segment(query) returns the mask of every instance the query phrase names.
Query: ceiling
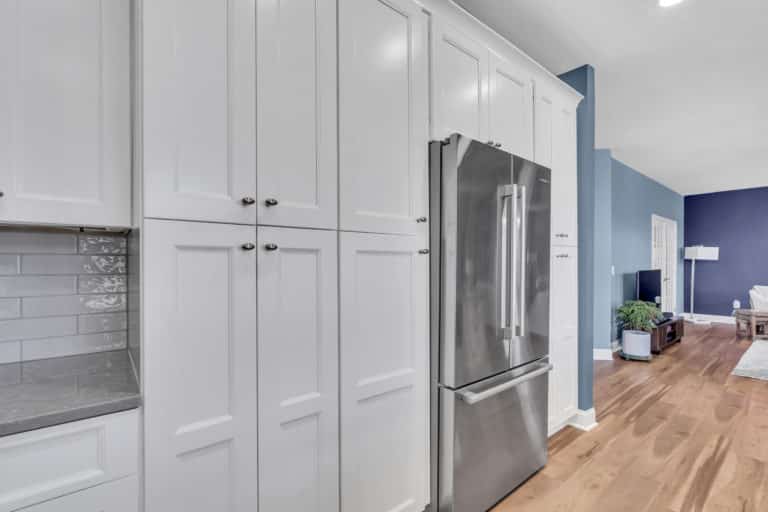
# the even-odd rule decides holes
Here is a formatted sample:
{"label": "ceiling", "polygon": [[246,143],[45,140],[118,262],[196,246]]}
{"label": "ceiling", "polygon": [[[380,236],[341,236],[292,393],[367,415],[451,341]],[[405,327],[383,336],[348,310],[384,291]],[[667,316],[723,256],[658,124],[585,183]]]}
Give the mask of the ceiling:
{"label": "ceiling", "polygon": [[456,0],[462,6],[556,74],[590,63],[596,70],[597,147],[611,149],[615,158],[684,195],[763,186],[768,186],[768,3],[764,0],[689,0],[670,8],[659,8],[657,0]]}

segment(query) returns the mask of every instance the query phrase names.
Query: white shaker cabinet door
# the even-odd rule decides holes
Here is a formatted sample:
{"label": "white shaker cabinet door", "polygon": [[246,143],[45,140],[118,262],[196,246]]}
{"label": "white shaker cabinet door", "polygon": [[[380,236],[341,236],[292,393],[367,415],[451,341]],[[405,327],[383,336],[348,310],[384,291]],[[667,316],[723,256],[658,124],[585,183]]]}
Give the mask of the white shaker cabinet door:
{"label": "white shaker cabinet door", "polygon": [[561,245],[576,245],[578,237],[578,204],[577,141],[577,117],[575,107],[568,107],[556,104],[553,117],[552,156],[552,231],[553,243]]}
{"label": "white shaker cabinet door", "polygon": [[536,86],[534,108],[534,161],[543,166],[551,168],[553,163],[553,127],[555,112],[552,95],[544,91],[538,86]]}
{"label": "white shaker cabinet door", "polygon": [[550,302],[550,358],[554,368],[550,375],[549,392],[549,428],[551,434],[560,428],[576,413],[578,406],[578,251],[576,247],[552,247]]}
{"label": "white shaker cabinet door", "polygon": [[146,220],[144,231],[144,280],[145,286],[144,345],[145,480],[146,511],[225,512],[252,512],[257,507],[257,445],[256,247],[254,227],[201,223]]}
{"label": "white shaker cabinet door", "polygon": [[337,231],[260,227],[258,231],[258,259],[259,433],[260,512],[310,511],[323,512],[339,512],[339,427],[338,388]]}
{"label": "white shaker cabinet door", "polygon": [[511,62],[491,52],[490,59],[489,127],[490,131],[489,138],[503,150],[530,160],[533,158],[533,87],[531,77],[526,74],[523,67],[515,65]]}
{"label": "white shaker cabinet door", "polygon": [[418,237],[347,233],[341,233],[340,247],[341,389],[341,466],[342,510],[361,512],[421,512],[426,504],[428,473],[427,421],[428,417],[427,383],[428,379],[428,255],[418,252],[424,248]]}
{"label": "white shaker cabinet door", "polygon": [[257,7],[258,61],[257,77],[258,117],[258,224],[335,229],[337,225],[337,135],[336,0],[260,0]]}
{"label": "white shaker cabinet door", "polygon": [[70,0],[0,1],[0,169],[0,223],[19,223],[130,227],[131,195],[131,128],[130,57],[131,23],[130,3],[122,0]]}
{"label": "white shaker cabinet door", "polygon": [[94,487],[33,506],[22,509],[18,512],[137,512],[141,510],[139,506],[139,485],[137,476],[133,476]]}
{"label": "white shaker cabinet door", "polygon": [[144,209],[146,217],[251,224],[256,222],[256,177],[255,0],[198,0],[187,2],[176,0],[152,0],[143,2],[141,19],[143,55],[142,80]]}
{"label": "white shaker cabinet door", "polygon": [[432,82],[434,129],[433,138],[442,139],[456,133],[481,141],[488,141],[488,86],[489,50],[485,45],[470,38],[451,25],[437,22],[433,26],[433,75],[436,79]]}
{"label": "white shaker cabinet door", "polygon": [[408,0],[339,0],[339,30],[340,230],[406,234],[416,234],[423,230],[417,220],[424,221],[427,214],[427,181],[429,126],[428,111],[428,19],[420,6]]}

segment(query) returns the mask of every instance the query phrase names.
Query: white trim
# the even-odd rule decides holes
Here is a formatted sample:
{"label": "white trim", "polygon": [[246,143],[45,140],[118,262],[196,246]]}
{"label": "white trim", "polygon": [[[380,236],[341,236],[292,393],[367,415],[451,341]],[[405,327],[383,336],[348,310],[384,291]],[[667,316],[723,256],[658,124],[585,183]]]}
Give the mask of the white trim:
{"label": "white trim", "polygon": [[598,426],[595,409],[593,408],[587,410],[578,410],[571,418],[568,422],[569,425],[579,430],[587,432],[592,430]]}
{"label": "white trim", "polygon": [[694,323],[702,324],[713,323],[718,323],[731,325],[735,325],[736,321],[734,316],[715,315],[695,314],[693,316],[689,313],[685,313],[681,316],[683,316],[685,320]]}
{"label": "white trim", "polygon": [[600,361],[606,361],[613,360],[613,352],[612,348],[593,348],[593,360]]}
{"label": "white trim", "polygon": [[618,338],[613,340],[611,345],[611,349],[613,352],[617,352],[621,350],[621,342]]}

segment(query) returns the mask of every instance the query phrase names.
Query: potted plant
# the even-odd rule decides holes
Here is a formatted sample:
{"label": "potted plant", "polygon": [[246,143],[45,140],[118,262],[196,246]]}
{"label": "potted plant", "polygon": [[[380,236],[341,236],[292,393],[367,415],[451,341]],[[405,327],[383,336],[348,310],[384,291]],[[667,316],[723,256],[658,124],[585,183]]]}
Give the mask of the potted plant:
{"label": "potted plant", "polygon": [[650,361],[651,357],[651,333],[655,327],[654,320],[659,319],[663,316],[654,303],[641,301],[628,301],[617,310],[617,316],[622,328],[622,354],[625,358]]}

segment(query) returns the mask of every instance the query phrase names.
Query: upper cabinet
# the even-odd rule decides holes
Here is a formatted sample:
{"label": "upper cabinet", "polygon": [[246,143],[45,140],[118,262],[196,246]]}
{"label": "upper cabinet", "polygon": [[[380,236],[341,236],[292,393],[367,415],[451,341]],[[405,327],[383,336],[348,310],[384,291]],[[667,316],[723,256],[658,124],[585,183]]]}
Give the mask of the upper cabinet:
{"label": "upper cabinet", "polygon": [[262,224],[336,229],[337,224],[337,99],[336,60],[336,0],[259,0],[258,5],[257,107],[258,117],[258,223]]}
{"label": "upper cabinet", "polygon": [[130,1],[114,0],[96,2],[92,0],[37,0],[33,2],[0,2],[0,161],[0,222],[128,227],[130,222],[131,181]]}
{"label": "upper cabinet", "polygon": [[255,82],[256,52],[255,29],[255,0],[247,0],[179,2],[175,0],[154,0],[144,2],[142,7],[143,85],[143,152],[144,208],[146,217],[256,224],[256,96]]}
{"label": "upper cabinet", "polygon": [[343,230],[403,234],[419,234],[427,215],[428,117],[428,19],[420,6],[408,0],[339,0],[339,175],[340,210],[339,227]]}
{"label": "upper cabinet", "polygon": [[576,107],[570,103],[561,103],[556,105],[553,120],[552,153],[552,204],[556,206],[552,210],[552,229],[553,243],[561,245],[576,245],[578,237],[578,184],[577,161],[577,124]]}
{"label": "upper cabinet", "polygon": [[535,118],[534,127],[534,138],[535,142],[534,161],[539,164],[550,168],[552,164],[553,138],[553,119],[555,107],[553,105],[553,95],[545,91],[537,85],[535,97],[534,114]]}
{"label": "upper cabinet", "polygon": [[494,144],[508,152],[512,153],[527,159],[533,159],[533,88],[531,79],[522,68],[490,51],[489,114],[489,138]]}

